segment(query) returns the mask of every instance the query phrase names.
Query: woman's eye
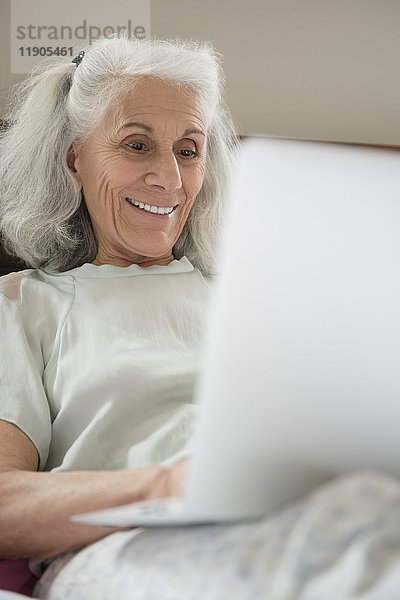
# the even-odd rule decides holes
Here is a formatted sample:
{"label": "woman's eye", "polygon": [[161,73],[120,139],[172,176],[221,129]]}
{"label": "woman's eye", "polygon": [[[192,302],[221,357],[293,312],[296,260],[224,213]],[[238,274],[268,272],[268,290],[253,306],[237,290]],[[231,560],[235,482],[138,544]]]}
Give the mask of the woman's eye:
{"label": "woman's eye", "polygon": [[142,142],[131,142],[126,145],[129,147],[129,148],[135,151],[141,151],[145,148],[145,144]]}
{"label": "woman's eye", "polygon": [[187,149],[183,149],[178,152],[185,158],[191,158],[197,156],[197,152],[194,150]]}

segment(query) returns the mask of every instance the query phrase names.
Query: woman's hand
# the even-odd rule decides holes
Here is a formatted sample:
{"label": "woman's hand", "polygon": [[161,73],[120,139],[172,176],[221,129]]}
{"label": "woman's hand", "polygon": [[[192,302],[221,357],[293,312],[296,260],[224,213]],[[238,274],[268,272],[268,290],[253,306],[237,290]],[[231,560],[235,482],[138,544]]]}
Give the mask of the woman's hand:
{"label": "woman's hand", "polygon": [[166,496],[180,496],[184,494],[187,472],[187,460],[182,460],[175,464],[170,467],[169,485],[168,487]]}
{"label": "woman's hand", "polygon": [[124,473],[127,479],[131,480],[135,495],[135,499],[127,502],[148,500],[173,496],[181,496],[184,492],[187,465],[187,461],[182,460],[172,465],[152,465],[147,467],[131,469],[126,469],[122,471],[116,471],[114,472]]}

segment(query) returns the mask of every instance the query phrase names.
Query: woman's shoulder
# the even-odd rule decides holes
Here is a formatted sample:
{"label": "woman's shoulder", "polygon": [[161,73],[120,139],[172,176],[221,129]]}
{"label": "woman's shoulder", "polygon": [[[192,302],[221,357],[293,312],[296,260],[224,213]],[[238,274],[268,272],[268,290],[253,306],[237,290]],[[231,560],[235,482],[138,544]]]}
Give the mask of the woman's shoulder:
{"label": "woman's shoulder", "polygon": [[9,300],[17,301],[20,299],[21,291],[21,284],[24,278],[26,278],[34,269],[26,269],[20,271],[14,272],[4,275],[0,277],[0,294]]}
{"label": "woman's shoulder", "polygon": [[46,272],[39,269],[25,269],[23,270],[9,273],[0,277],[0,295],[11,302],[21,303],[23,299],[43,297],[50,297],[61,293],[69,295],[73,295],[74,291],[73,279],[69,277],[61,277],[55,278],[50,276]]}

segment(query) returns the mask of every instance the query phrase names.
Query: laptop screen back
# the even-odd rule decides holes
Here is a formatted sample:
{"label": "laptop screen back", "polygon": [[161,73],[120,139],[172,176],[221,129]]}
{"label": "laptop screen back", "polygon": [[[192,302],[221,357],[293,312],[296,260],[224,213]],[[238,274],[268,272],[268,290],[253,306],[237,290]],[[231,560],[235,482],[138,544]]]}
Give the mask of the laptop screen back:
{"label": "laptop screen back", "polygon": [[203,407],[195,442],[196,450],[187,490],[189,510],[237,516],[267,512],[330,477],[366,467],[400,474],[400,151],[387,149],[316,142],[255,138],[244,143],[227,213],[225,240],[219,262],[220,269],[202,377],[198,386],[198,398]]}

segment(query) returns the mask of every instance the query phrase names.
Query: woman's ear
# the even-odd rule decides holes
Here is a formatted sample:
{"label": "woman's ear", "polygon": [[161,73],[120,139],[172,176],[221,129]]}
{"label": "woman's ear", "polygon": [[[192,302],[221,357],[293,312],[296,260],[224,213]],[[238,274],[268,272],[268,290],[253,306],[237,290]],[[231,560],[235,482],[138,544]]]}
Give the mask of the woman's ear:
{"label": "woman's ear", "polygon": [[77,148],[76,144],[74,142],[70,147],[67,153],[67,165],[71,173],[74,177],[78,184],[80,190],[82,190],[82,181],[78,171]]}

